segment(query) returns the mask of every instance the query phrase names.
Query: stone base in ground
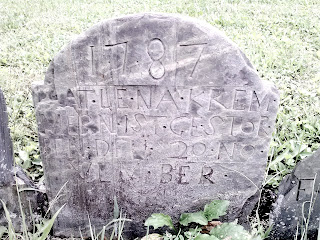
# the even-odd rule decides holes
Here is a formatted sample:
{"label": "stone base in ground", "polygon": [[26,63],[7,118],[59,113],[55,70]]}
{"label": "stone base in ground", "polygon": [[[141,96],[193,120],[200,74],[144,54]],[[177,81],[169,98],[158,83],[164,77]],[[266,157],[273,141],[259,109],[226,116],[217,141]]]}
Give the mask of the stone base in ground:
{"label": "stone base in ground", "polygon": [[[40,191],[33,183],[25,174],[21,169],[15,168],[10,180],[7,184],[0,186],[0,198],[4,203],[10,214],[10,217],[16,232],[22,232],[23,228],[23,221],[20,206],[20,202],[23,213],[26,218],[26,223],[30,228],[32,221],[30,211],[32,211],[32,213],[40,216],[45,214],[48,204],[46,200],[46,194]],[[8,223],[2,203],[0,201],[0,226],[7,226]],[[17,191],[19,188],[19,196]]]}

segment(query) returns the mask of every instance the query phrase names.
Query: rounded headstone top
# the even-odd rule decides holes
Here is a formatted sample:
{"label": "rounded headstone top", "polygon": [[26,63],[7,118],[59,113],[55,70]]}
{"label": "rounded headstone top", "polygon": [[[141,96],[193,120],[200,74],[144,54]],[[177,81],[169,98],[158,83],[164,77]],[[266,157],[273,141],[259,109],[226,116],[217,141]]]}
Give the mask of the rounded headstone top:
{"label": "rounded headstone top", "polygon": [[[247,58],[236,45],[225,36],[221,31],[207,23],[193,18],[172,14],[146,13],[132,15],[101,21],[74,39],[60,51],[54,59],[47,73],[45,83],[54,85],[55,92],[48,94],[62,99],[67,94],[64,90],[75,86],[98,85],[152,85],[175,86],[192,86],[196,85],[207,86],[241,86],[254,87],[258,89],[262,89],[262,84],[256,72]],[[264,82],[263,88],[272,88],[271,84]],[[276,89],[271,90],[276,93]]]}

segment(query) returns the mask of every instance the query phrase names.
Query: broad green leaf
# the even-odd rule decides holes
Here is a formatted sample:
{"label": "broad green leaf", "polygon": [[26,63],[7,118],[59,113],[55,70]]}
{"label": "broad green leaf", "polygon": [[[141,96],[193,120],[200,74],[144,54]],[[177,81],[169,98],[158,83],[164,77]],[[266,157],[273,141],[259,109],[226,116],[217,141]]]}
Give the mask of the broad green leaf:
{"label": "broad green leaf", "polygon": [[212,235],[205,234],[201,234],[197,236],[194,240],[219,240],[218,238]]}
{"label": "broad green leaf", "polygon": [[179,221],[181,225],[186,226],[190,223],[195,222],[193,223],[197,223],[201,225],[207,225],[208,223],[208,221],[203,211],[199,211],[201,212],[189,213],[184,213],[180,216],[180,220]]}
{"label": "broad green leaf", "polygon": [[294,167],[296,164],[295,160],[292,158],[287,160],[286,159],[285,163],[290,166]]}
{"label": "broad green leaf", "polygon": [[25,151],[21,151],[23,150],[19,151],[19,156],[23,161],[27,161],[31,158],[29,158],[29,154]]}
{"label": "broad green leaf", "polygon": [[171,217],[167,215],[160,213],[153,213],[146,221],[144,225],[147,226],[153,226],[155,230],[156,229],[160,227],[167,226],[171,229],[175,229],[174,228]]}
{"label": "broad green leaf", "polygon": [[250,240],[253,238],[252,237],[241,225],[237,225],[237,224],[233,222],[231,223],[224,223],[214,228],[210,231],[210,235],[212,235],[218,238],[219,239],[231,238],[233,240]]}
{"label": "broad green leaf", "polygon": [[287,155],[289,153],[290,149],[288,148],[284,150],[283,153],[282,153],[276,157],[276,159],[271,162],[269,166],[270,169],[274,170],[278,169],[276,167],[277,163],[282,162],[280,161],[284,160],[286,154]]}
{"label": "broad green leaf", "polygon": [[288,168],[281,162],[279,162],[278,165],[278,170],[280,171],[284,171]]}
{"label": "broad green leaf", "polygon": [[210,221],[214,219],[218,219],[221,216],[225,215],[230,202],[225,200],[215,200],[210,203],[211,204],[206,204],[204,208],[204,214],[208,221]]}

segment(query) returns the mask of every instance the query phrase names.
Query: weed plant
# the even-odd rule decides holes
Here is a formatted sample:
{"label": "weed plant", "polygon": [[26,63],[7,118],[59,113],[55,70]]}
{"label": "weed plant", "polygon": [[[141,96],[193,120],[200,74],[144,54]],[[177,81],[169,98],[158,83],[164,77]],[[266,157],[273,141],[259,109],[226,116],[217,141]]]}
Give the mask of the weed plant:
{"label": "weed plant", "polygon": [[[19,208],[20,212],[19,215],[22,219],[22,234],[20,230],[15,230],[13,222],[11,218],[11,215],[4,202],[0,199],[1,204],[7,221],[7,226],[0,226],[0,239],[9,240],[45,240],[49,235],[53,226],[55,220],[60,212],[64,206],[60,207],[56,213],[50,218],[48,215],[50,211],[50,206],[44,217],[39,218],[35,219],[31,209],[31,205],[29,201],[30,215],[32,219],[32,229],[29,228],[30,224],[27,219],[24,210],[22,206],[22,200],[20,196],[20,192],[26,189],[19,189],[17,181],[16,184],[16,189],[18,200]],[[61,191],[66,185],[63,185],[55,199],[58,198]]]}
{"label": "weed plant", "polygon": [[145,224],[148,228],[146,239],[148,239],[149,227],[151,226],[155,229],[166,226],[172,231],[167,232],[162,236],[163,240],[224,240],[228,239],[237,240],[261,240],[267,237],[267,234],[263,232],[263,234],[250,233],[243,228],[243,226],[237,224],[237,222],[229,222],[222,223],[217,219],[226,214],[226,211],[229,205],[229,202],[224,200],[213,200],[210,204],[206,204],[203,211],[201,211],[190,213],[185,213],[181,214],[178,225],[178,228],[175,227],[170,216],[160,213],[154,213],[146,220]]}
{"label": "weed plant", "polygon": [[[48,238],[53,226],[54,222],[58,215],[65,205],[65,204],[61,207],[58,210],[52,217],[48,217],[51,208],[62,195],[62,191],[68,183],[67,181],[61,188],[58,192],[56,196],[51,203],[49,208],[46,213],[44,217],[40,217],[36,221],[30,207],[30,215],[32,219],[31,228],[29,228],[30,224],[26,218],[22,206],[21,198],[19,193],[24,190],[19,190],[18,185],[16,185],[16,190],[17,190],[20,214],[22,218],[22,232],[15,229],[9,210],[7,208],[5,203],[1,199],[0,201],[4,211],[5,217],[7,221],[7,226],[0,226],[0,240],[45,240]],[[109,236],[109,240],[123,240],[123,233],[124,227],[126,222],[130,222],[132,220],[126,218],[126,217],[119,208],[116,197],[114,197],[114,204],[113,219],[103,227],[99,233],[96,233],[96,229],[91,223],[89,215],[88,217],[89,235],[91,240],[107,240]],[[82,240],[88,239],[87,234],[84,239],[81,229],[79,228],[80,235]],[[111,234],[107,234],[108,229],[112,229]]]}

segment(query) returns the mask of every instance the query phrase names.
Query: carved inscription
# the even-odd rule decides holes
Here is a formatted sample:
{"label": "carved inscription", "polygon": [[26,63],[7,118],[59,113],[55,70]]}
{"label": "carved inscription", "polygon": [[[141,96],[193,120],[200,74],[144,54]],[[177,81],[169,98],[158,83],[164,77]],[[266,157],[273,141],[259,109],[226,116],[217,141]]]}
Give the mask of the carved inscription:
{"label": "carved inscription", "polygon": [[[52,131],[57,131],[66,128],[69,136],[92,134],[97,135],[94,140],[98,155],[104,155],[109,151],[111,144],[101,136],[113,135],[133,137],[139,134],[145,135],[150,134],[157,136],[171,136],[172,141],[167,141],[167,145],[174,149],[173,154],[167,157],[172,158],[183,158],[205,156],[210,156],[215,159],[232,159],[236,152],[237,157],[249,158],[256,152],[256,146],[249,144],[237,144],[237,137],[245,137],[258,138],[272,133],[268,129],[272,123],[268,122],[268,118],[256,111],[261,105],[257,105],[254,112],[251,107],[256,103],[257,98],[252,99],[251,95],[255,95],[254,90],[242,90],[231,88],[216,87],[212,89],[208,88],[167,88],[151,86],[138,86],[134,87],[120,86],[101,87],[97,86],[86,86],[85,88],[69,89],[72,94],[69,98],[73,103],[74,108],[69,108],[68,112],[62,111],[57,113],[50,111],[41,114],[43,121],[51,121]],[[213,108],[214,101],[218,107],[222,106],[217,98],[222,92],[233,96],[229,104],[224,103],[224,114],[219,114],[220,108]],[[217,140],[208,142],[205,140],[213,137]],[[247,103],[238,108],[237,102]],[[191,142],[184,139],[190,137],[195,138]],[[201,141],[196,141],[198,137],[205,138]],[[269,101],[268,97],[264,95],[264,101]],[[62,151],[67,153],[69,148],[66,148]],[[43,130],[39,132],[46,132],[50,129]],[[224,141],[227,136],[230,140]],[[113,97],[115,102],[110,101]],[[61,146],[66,145],[61,142]]]}
{"label": "carved inscription", "polygon": [[[108,219],[114,195],[131,218],[141,222],[153,212],[178,212],[189,211],[190,206],[198,208],[213,199],[229,199],[237,209],[255,193],[256,187],[262,180],[268,152],[268,145],[272,134],[278,103],[278,95],[272,86],[261,82],[251,65],[239,49],[216,30],[178,17],[146,14],[138,16],[126,17],[103,22],[70,43],[54,60],[47,74],[45,84],[34,87],[41,153],[48,180],[48,193],[51,198],[55,196],[64,183],[68,182],[66,194],[60,203],[68,202],[59,217],[58,228],[73,227],[74,218],[79,226],[85,226],[88,213],[93,223],[101,224],[101,219]],[[96,199],[102,199],[108,208],[103,212],[104,206]],[[99,198],[94,199],[96,191]]]}
{"label": "carved inscription", "polygon": [[108,44],[104,46],[107,48],[113,48],[119,46],[123,46],[123,48],[122,53],[123,51],[122,57],[123,61],[121,62],[120,60],[120,65],[117,65],[116,68],[121,68],[122,70],[122,74],[124,74],[126,70],[127,57],[128,47],[128,43],[127,41],[125,42],[112,44]]}
{"label": "carved inscription", "polygon": [[296,200],[299,201],[307,201],[311,199],[312,193],[313,191],[316,195],[319,191],[319,185],[318,187],[315,183],[316,179],[315,177],[311,178],[313,177],[309,178],[303,178],[299,179],[297,195],[296,196]]}
{"label": "carved inscription", "polygon": [[221,110],[231,110],[253,112],[263,112],[267,113],[270,106],[276,107],[275,99],[270,95],[265,94],[259,98],[251,98],[251,94],[256,92],[252,89],[245,89],[241,90],[230,87],[209,87],[211,86],[189,88],[183,87],[170,87],[144,86],[99,86],[88,86],[75,89],[69,89],[70,97],[75,98],[75,102],[79,107],[87,109],[89,105],[99,104],[99,107],[104,108],[110,107],[110,99],[116,98],[117,107],[138,110],[139,108],[156,109],[161,109],[163,105],[170,105],[180,112],[188,113],[199,109],[212,112],[221,112]]}
{"label": "carved inscription", "polygon": [[164,54],[164,46],[161,40],[159,39],[153,39],[150,43],[148,49],[148,53],[150,57],[153,61],[149,69],[149,72],[152,77],[156,79],[159,79],[164,76],[165,72],[164,66],[162,65],[161,61],[160,61]]}
{"label": "carved inscription", "polygon": [[192,44],[180,44],[179,46],[182,48],[186,48],[189,55],[190,54],[195,54],[194,63],[192,67],[191,68],[191,72],[189,76],[190,78],[193,77],[193,73],[194,73],[198,64],[200,60],[206,44],[208,43],[194,43]]}
{"label": "carved inscription", "polygon": [[[76,169],[82,177],[86,176],[87,182],[98,178],[102,182],[107,182],[104,163],[116,161],[150,161],[160,156],[164,159],[181,160],[197,162],[204,157],[208,163],[225,164],[254,163],[256,156],[266,156],[267,150],[263,144],[257,144],[259,138],[270,135],[268,128],[272,123],[261,112],[267,114],[269,106],[273,103],[273,99],[267,95],[259,98],[254,89],[234,87],[180,87],[138,86],[86,86],[68,90],[68,100],[73,106],[57,112],[46,111],[41,114],[42,121],[51,123],[52,129],[40,129],[40,133],[54,132],[59,135],[53,140],[48,138],[46,145],[48,149],[56,149],[52,152],[58,157],[69,159],[77,158],[81,168],[76,168],[74,161],[69,162],[72,168]],[[198,184],[215,182],[210,177],[213,172],[212,167],[206,166],[194,172],[187,173],[190,169],[189,165],[178,166],[175,179],[177,184],[189,184],[192,174],[200,175],[192,181]],[[161,165],[159,183],[165,184],[173,181],[173,166],[165,163]],[[162,46],[156,38],[150,48],[151,54],[155,60],[162,55]],[[229,95],[228,102],[221,100],[223,95]],[[242,138],[250,138],[250,142],[242,143]],[[166,142],[157,142],[162,138],[167,138]],[[97,174],[95,168],[100,168]]]}

